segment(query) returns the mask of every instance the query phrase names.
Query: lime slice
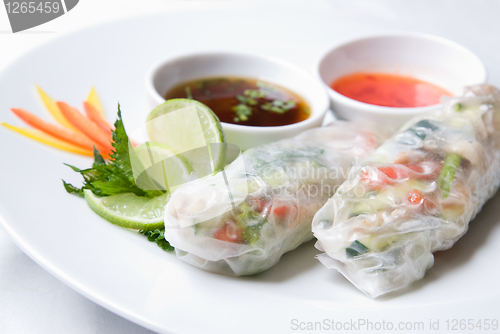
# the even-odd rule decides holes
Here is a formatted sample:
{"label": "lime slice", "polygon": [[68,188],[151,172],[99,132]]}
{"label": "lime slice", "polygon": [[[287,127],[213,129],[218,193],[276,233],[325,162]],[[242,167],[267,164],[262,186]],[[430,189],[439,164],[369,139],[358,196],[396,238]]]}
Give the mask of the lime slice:
{"label": "lime slice", "polygon": [[100,197],[96,196],[89,190],[85,188],[84,195],[86,200],[91,209],[100,216],[112,223],[127,228],[145,230],[151,230],[163,228],[164,224],[164,208],[171,196],[168,192],[163,195],[152,198],[137,196],[132,193],[128,193],[116,195]]}
{"label": "lime slice", "polygon": [[171,192],[178,186],[188,181],[190,176],[194,169],[184,155],[178,153],[173,149],[167,145],[155,142],[147,142],[137,147],[131,155],[132,166],[137,186],[143,189],[152,190],[167,190]]}
{"label": "lime slice", "polygon": [[221,170],[225,167],[226,152],[225,141],[225,135],[219,120],[212,110],[202,103],[194,100],[186,99],[170,99],[156,108],[149,114],[146,125],[148,137],[152,141],[167,145],[176,151],[184,154],[191,164],[199,177],[205,176]]}

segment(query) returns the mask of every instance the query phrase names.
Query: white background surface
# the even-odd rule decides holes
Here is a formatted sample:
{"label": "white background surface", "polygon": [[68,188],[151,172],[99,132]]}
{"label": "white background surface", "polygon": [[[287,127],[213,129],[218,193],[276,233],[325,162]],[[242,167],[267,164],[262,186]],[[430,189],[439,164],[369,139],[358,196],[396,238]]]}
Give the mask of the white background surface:
{"label": "white background surface", "polygon": [[[106,310],[81,296],[54,278],[25,255],[11,242],[9,236],[0,228],[0,333],[147,333],[150,332]],[[312,6],[321,6],[337,15],[367,22],[376,22],[382,20],[390,22],[396,27],[435,34],[452,39],[475,51],[487,65],[490,73],[490,82],[500,85],[500,57],[492,49],[499,50],[500,38],[498,34],[500,30],[500,1],[486,0],[481,1],[435,0],[401,1],[370,0],[353,2],[343,1],[307,1]],[[205,1],[117,0],[80,0],[79,4],[67,14],[53,21],[26,31],[15,34],[11,33],[5,10],[0,7],[0,71],[21,55],[44,42],[87,26],[117,19],[161,11],[175,11],[185,9],[198,9],[219,7],[224,8],[236,5],[230,1],[209,2]],[[7,111],[1,110],[0,115],[1,120]],[[0,173],[3,158],[0,156]]]}

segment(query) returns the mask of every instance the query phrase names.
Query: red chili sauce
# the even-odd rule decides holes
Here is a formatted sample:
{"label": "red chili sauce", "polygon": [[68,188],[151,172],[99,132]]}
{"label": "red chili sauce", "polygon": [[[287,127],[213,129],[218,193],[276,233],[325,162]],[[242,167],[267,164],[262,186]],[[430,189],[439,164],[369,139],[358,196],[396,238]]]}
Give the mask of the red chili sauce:
{"label": "red chili sauce", "polygon": [[369,73],[359,72],[344,76],[331,83],[330,87],[339,93],[345,96],[358,101],[374,105],[403,108],[428,106],[440,103],[440,98],[444,95],[451,96],[452,94],[446,90],[438,86],[415,78],[398,75],[379,73]]}

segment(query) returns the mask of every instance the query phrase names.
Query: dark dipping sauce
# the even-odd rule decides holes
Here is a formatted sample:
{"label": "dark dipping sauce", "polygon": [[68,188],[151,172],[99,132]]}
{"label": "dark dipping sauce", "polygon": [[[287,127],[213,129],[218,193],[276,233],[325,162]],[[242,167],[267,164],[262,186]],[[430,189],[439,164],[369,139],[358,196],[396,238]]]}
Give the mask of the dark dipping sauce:
{"label": "dark dipping sauce", "polygon": [[282,87],[255,79],[236,77],[215,77],[192,80],[175,86],[164,95],[165,99],[182,98],[190,98],[203,103],[213,110],[221,122],[252,126],[282,126],[300,122],[310,117],[310,109],[303,99],[296,94]]}

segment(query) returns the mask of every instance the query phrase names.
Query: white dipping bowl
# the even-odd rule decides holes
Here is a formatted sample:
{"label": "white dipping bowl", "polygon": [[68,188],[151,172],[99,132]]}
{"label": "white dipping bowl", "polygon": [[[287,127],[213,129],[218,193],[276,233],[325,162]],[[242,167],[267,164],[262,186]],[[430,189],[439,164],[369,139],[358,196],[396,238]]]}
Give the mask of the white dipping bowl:
{"label": "white dipping bowl", "polygon": [[264,127],[231,124],[222,122],[222,126],[228,142],[239,146],[242,150],[294,136],[310,128],[321,126],[325,114],[329,109],[329,100],[321,82],[299,67],[275,58],[253,55],[228,52],[212,52],[208,53],[197,53],[166,60],[151,68],[146,77],[146,87],[152,108],[165,102],[164,95],[168,90],[181,83],[201,78],[227,76],[252,78],[275,84],[288,89],[303,98],[310,108],[311,114],[309,118],[303,121],[289,125]]}
{"label": "white dipping bowl", "polygon": [[317,73],[326,88],[331,100],[331,107],[338,117],[347,120],[367,119],[398,127],[414,116],[440,109],[440,104],[423,107],[402,108],[378,106],[353,100],[331,89],[329,85],[340,77],[357,72],[368,72],[394,74],[413,77],[439,86],[455,95],[461,95],[465,86],[480,84],[486,81],[487,76],[485,67],[479,58],[466,48],[456,43],[443,38],[425,34],[407,33],[399,33],[384,35],[375,35],[359,38],[336,46],[321,57],[317,65]]}

